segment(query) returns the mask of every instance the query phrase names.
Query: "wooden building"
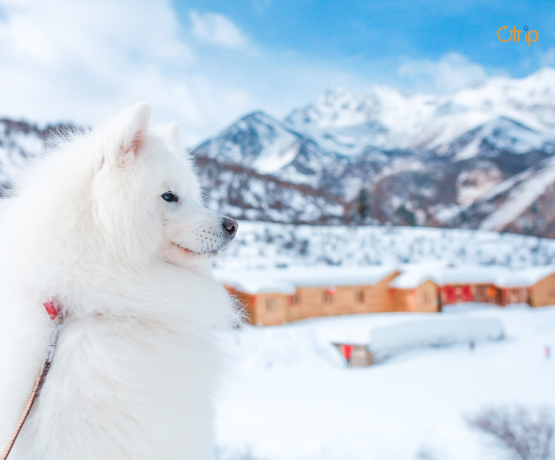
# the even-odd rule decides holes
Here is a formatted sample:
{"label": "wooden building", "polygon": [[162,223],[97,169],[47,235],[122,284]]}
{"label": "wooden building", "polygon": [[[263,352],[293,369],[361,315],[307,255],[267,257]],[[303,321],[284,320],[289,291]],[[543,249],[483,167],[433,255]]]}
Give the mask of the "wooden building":
{"label": "wooden building", "polygon": [[438,284],[427,276],[423,276],[419,273],[403,273],[393,280],[390,286],[390,300],[389,311],[402,312],[414,312],[431,313],[439,311],[439,300],[438,296],[439,288]]}
{"label": "wooden building", "polygon": [[380,266],[359,268],[329,267],[314,269],[269,270],[241,274],[245,279],[234,281],[229,279],[226,284],[233,287],[236,297],[244,306],[247,319],[251,324],[262,325],[275,325],[307,318],[348,314],[390,311],[390,283],[400,272],[394,269]]}
{"label": "wooden building", "polygon": [[536,267],[520,270],[503,269],[498,267],[460,267],[443,270],[443,281],[440,291],[440,305],[446,305],[464,302],[488,303],[503,306],[511,304],[527,303],[532,306],[543,306],[555,304],[555,274],[552,267]]}
{"label": "wooden building", "polygon": [[232,293],[244,308],[245,320],[251,324],[258,325],[276,325],[283,324],[290,321],[289,316],[289,311],[293,301],[295,293],[295,287],[284,283],[272,283],[265,286],[261,286],[256,289],[241,286],[232,288]]}
{"label": "wooden building", "polygon": [[394,268],[378,266],[350,268],[338,267],[280,269],[255,271],[243,271],[228,273],[222,279],[243,306],[247,321],[256,325],[276,325],[308,318],[349,314],[383,312],[418,312],[429,313],[441,311],[444,306],[466,302],[488,303],[502,306],[518,303],[527,303],[535,307],[555,304],[555,272],[550,268],[543,267],[517,271],[496,267],[440,267],[433,270],[413,268],[402,273]]}
{"label": "wooden building", "polygon": [[388,306],[389,302],[389,284],[399,273],[398,271],[382,270],[373,270],[357,277],[340,277],[336,279],[323,277],[322,278],[300,279],[296,282],[296,289],[291,301],[291,305],[287,321],[293,321],[313,317],[390,311]]}
{"label": "wooden building", "polygon": [[533,307],[538,307],[550,305],[555,305],[555,273],[545,273],[544,276],[538,277],[530,287],[529,290],[529,304]]}

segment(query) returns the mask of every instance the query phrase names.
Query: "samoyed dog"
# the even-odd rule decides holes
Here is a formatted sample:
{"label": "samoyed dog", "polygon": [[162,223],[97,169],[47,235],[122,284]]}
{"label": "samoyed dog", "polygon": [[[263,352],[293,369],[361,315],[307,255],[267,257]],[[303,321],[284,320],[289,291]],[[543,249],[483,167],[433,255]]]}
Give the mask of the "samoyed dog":
{"label": "samoyed dog", "polygon": [[211,261],[229,245],[239,227],[235,221],[200,206],[201,190],[190,159],[180,151],[178,126],[174,122],[158,130],[150,128],[150,106],[142,101],[94,130],[60,140],[53,151],[24,171],[11,198],[6,199],[0,218],[0,451],[4,449],[25,407],[39,369],[46,356],[54,325],[42,304],[52,301],[65,315],[65,328],[61,331],[49,375],[9,456],[9,460],[30,460],[209,459],[213,457],[213,397],[223,363],[218,337],[238,319],[230,297],[210,273]]}

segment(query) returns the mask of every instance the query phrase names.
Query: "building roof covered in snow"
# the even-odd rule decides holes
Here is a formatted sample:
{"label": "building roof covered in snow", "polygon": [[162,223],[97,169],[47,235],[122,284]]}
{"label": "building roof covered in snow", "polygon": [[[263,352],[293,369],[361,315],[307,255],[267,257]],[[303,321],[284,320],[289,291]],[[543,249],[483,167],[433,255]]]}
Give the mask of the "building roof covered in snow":
{"label": "building roof covered in snow", "polygon": [[476,266],[468,265],[470,266],[450,267],[437,271],[432,275],[438,280],[440,285],[455,284],[493,284],[499,287],[526,287],[534,284],[543,278],[554,272],[554,267],[537,267],[518,270],[504,267],[496,267]]}
{"label": "building roof covered in snow", "polygon": [[225,271],[217,269],[214,273],[218,280],[243,292],[252,294],[263,293],[276,293],[293,294],[296,287],[315,287],[348,286],[373,285],[399,270],[392,266],[380,265],[381,266],[359,267],[328,266],[320,267],[297,267],[278,269]]}
{"label": "building roof covered in snow", "polygon": [[319,267],[292,267],[277,269],[249,270],[216,270],[214,274],[218,280],[242,292],[251,294],[266,293],[294,294],[297,287],[324,287],[373,285],[396,272],[401,273],[390,283],[390,287],[400,289],[414,289],[429,280],[439,285],[492,284],[502,288],[531,286],[555,271],[554,266],[535,267],[524,269],[511,269],[506,267],[469,265],[449,267],[434,265],[408,265],[404,267],[397,267],[389,265],[362,267],[327,266]]}
{"label": "building roof covered in snow", "polygon": [[524,269],[511,269],[506,267],[466,265],[465,266],[443,267],[409,266],[401,274],[392,281],[391,287],[402,289],[416,288],[429,279],[439,285],[488,284],[492,284],[500,288],[521,287],[528,287],[533,285],[550,274],[555,272],[555,268],[551,266],[535,267]]}
{"label": "building roof covered in snow", "polygon": [[391,282],[390,286],[394,288],[401,289],[410,289],[415,288],[421,285],[428,280],[432,281],[437,284],[440,284],[434,275],[426,271],[413,269],[402,273]]}

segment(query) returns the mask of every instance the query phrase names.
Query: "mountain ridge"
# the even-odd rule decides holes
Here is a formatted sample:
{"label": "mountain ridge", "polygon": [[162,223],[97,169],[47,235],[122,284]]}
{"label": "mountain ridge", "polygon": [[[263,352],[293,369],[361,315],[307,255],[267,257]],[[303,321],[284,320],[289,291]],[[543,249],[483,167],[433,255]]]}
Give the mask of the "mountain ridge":
{"label": "mountain ridge", "polygon": [[[447,95],[413,95],[379,85],[366,91],[328,90],[313,103],[292,111],[281,121],[259,111],[245,116],[213,138],[206,141],[193,150],[199,155],[208,155],[224,164],[241,162],[257,171],[288,182],[306,184],[317,190],[323,190],[350,204],[343,221],[353,223],[369,222],[402,225],[459,226],[478,229],[494,204],[486,194],[500,184],[509,184],[511,178],[526,171],[532,176],[542,177],[545,161],[555,153],[555,69],[545,68],[523,79],[496,77]],[[522,231],[545,236],[555,236],[550,225],[526,225],[497,219],[499,225],[492,230]],[[540,199],[555,205],[555,197],[551,197],[551,188],[548,183],[534,202]],[[532,202],[521,214],[534,214]],[[366,200],[366,212],[361,212],[361,200]],[[253,145],[258,153],[255,157],[249,154]],[[274,164],[274,168],[260,167],[261,163]],[[500,207],[507,197],[497,196]]]}
{"label": "mountain ridge", "polygon": [[[522,79],[495,77],[447,95],[408,94],[393,88],[378,86],[365,90],[349,91],[337,88],[326,91],[313,103],[293,110],[281,120],[261,111],[249,113],[193,149],[208,206],[240,219],[299,224],[386,224],[497,230],[555,237],[555,177],[551,160],[555,153],[555,69],[546,68]],[[19,167],[42,150],[52,133],[72,127],[63,124],[42,129],[33,124],[4,119],[0,123],[0,183],[2,188],[8,188]]]}

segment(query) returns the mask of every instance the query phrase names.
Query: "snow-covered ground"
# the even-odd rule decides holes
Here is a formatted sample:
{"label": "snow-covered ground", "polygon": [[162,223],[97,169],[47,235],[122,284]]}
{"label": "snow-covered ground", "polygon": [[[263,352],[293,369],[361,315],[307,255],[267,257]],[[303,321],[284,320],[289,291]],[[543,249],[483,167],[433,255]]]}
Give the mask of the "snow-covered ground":
{"label": "snow-covered ground", "polygon": [[370,337],[373,330],[409,322],[428,321],[432,316],[423,314],[372,314],[312,319],[282,326],[260,328],[248,326],[234,332],[228,342],[236,368],[220,398],[218,424],[218,440],[224,452],[250,452],[254,458],[273,460],[488,460],[498,458],[497,452],[483,446],[478,435],[467,427],[463,417],[487,406],[519,404],[534,407],[546,404],[555,405],[555,359],[546,359],[544,352],[546,345],[555,346],[555,306],[533,309],[520,306],[502,308],[478,304],[464,304],[438,315],[467,324],[470,319],[496,319],[502,324],[505,339],[478,341],[473,352],[465,342],[442,347],[408,349],[372,367],[347,369],[332,342],[338,335],[358,341],[365,336]]}
{"label": "snow-covered ground", "polygon": [[555,264],[555,240],[513,234],[484,231],[414,227],[356,226],[300,226],[260,222],[246,222],[242,221],[235,241],[219,266],[232,270],[242,268],[252,269],[291,266],[310,266],[333,265],[352,266],[417,263],[453,263],[467,265],[494,265],[517,268]]}

